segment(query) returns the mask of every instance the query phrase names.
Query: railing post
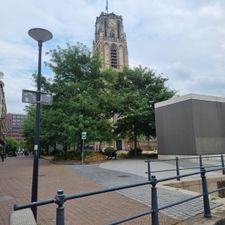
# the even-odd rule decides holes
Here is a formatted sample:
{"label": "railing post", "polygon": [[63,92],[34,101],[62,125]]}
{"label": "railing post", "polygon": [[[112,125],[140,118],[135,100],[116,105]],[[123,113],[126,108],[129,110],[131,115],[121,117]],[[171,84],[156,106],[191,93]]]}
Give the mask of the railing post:
{"label": "railing post", "polygon": [[222,170],[222,174],[225,175],[224,161],[224,158],[222,153],[221,156],[221,164],[223,169]]}
{"label": "railing post", "polygon": [[148,181],[150,181],[152,176],[151,175],[151,169],[150,164],[150,160],[148,158],[147,162],[148,176]]}
{"label": "railing post", "polygon": [[203,167],[202,157],[203,156],[199,155],[199,160],[200,170],[200,172]]}
{"label": "railing post", "polygon": [[211,218],[211,212],[208,193],[207,183],[206,176],[205,177],[206,172],[205,168],[201,168],[201,172],[202,186],[203,201],[204,209],[204,217],[209,218]]}
{"label": "railing post", "polygon": [[56,198],[55,196],[56,203],[58,206],[56,212],[56,225],[64,225],[64,208],[65,196],[63,190],[58,190],[57,193]]}
{"label": "railing post", "polygon": [[158,210],[158,205],[157,192],[156,183],[157,185],[157,180],[155,176],[152,176],[151,182],[152,180],[151,186],[152,184],[151,193],[151,203],[152,215],[151,213],[152,217],[152,225],[159,225]]}
{"label": "railing post", "polygon": [[179,159],[180,158],[176,157],[176,169],[177,181],[180,181],[180,177],[178,176],[180,176],[179,165]]}

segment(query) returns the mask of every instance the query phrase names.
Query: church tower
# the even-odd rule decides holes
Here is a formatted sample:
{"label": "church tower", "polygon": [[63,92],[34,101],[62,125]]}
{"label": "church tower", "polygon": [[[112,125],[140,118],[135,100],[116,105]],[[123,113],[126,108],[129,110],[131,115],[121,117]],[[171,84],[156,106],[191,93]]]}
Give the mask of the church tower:
{"label": "church tower", "polygon": [[102,68],[108,68],[121,69],[125,66],[128,66],[128,52],[126,39],[126,35],[124,31],[123,24],[122,16],[119,16],[113,13],[103,12],[97,17],[95,25],[95,40],[93,43],[93,52],[98,55],[102,61]]}

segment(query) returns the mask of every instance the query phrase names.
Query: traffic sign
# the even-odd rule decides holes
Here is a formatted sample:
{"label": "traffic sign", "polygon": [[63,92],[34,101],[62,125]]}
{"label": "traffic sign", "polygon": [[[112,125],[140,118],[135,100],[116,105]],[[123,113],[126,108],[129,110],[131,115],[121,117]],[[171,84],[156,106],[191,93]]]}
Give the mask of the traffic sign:
{"label": "traffic sign", "polygon": [[82,132],[81,135],[81,139],[83,140],[87,139],[87,132]]}
{"label": "traffic sign", "polygon": [[[36,104],[37,102],[37,93],[36,91],[28,90],[23,90],[22,95],[22,101],[23,103],[27,103]],[[40,103],[44,105],[52,105],[53,101],[53,99],[52,95],[42,92],[41,93],[41,99]]]}

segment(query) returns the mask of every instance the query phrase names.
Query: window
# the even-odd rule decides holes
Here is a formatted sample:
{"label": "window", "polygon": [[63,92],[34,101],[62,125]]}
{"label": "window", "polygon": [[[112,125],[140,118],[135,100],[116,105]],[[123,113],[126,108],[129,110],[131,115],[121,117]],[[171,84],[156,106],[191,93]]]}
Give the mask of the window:
{"label": "window", "polygon": [[119,39],[120,37],[120,21],[118,19],[117,24],[117,35]]}
{"label": "window", "polygon": [[112,44],[111,49],[111,67],[113,68],[117,68],[118,65],[116,64],[118,63],[117,60],[117,48],[115,44]]}
{"label": "window", "polygon": [[104,29],[105,37],[107,37],[107,18],[105,18],[104,23]]}

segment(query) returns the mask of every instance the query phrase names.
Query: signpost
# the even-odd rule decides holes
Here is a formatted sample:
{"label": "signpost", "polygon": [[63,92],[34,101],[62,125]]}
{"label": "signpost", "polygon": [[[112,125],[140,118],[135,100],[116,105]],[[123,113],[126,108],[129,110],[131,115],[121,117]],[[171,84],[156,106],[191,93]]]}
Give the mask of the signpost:
{"label": "signpost", "polygon": [[81,139],[83,140],[87,139],[87,132],[82,132],[81,135]]}
{"label": "signpost", "polygon": [[87,132],[83,132],[81,133],[82,145],[82,154],[81,152],[82,160],[82,164],[83,166],[84,158],[84,140],[88,139],[87,138]]}
{"label": "signpost", "polygon": [[[22,90],[22,101],[23,103],[27,103],[36,104],[37,102],[37,91],[27,90]],[[40,103],[43,105],[52,105],[53,101],[53,99],[52,95],[51,95],[47,93],[41,92],[41,98]]]}

